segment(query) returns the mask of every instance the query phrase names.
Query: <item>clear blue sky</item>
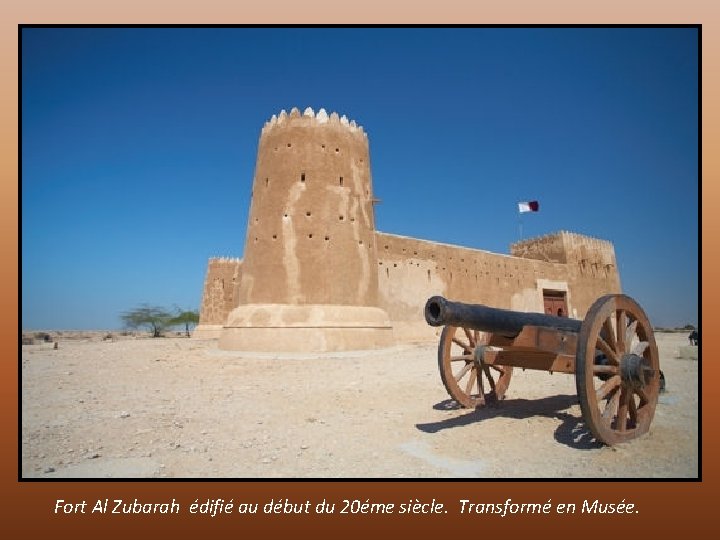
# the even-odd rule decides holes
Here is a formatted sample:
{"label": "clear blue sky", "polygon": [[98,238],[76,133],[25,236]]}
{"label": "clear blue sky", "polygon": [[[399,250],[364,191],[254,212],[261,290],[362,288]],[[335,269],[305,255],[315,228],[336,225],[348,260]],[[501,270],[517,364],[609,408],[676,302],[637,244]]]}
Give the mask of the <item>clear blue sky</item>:
{"label": "clear blue sky", "polygon": [[519,234],[517,201],[540,200],[540,213],[523,215],[523,237],[570,230],[614,242],[623,289],[641,303],[656,326],[698,323],[698,118],[698,50],[696,29],[456,29],[198,29],[45,29],[22,30],[22,328],[27,329],[119,329],[119,314],[141,303],[198,308],[209,256],[242,256],[259,132],[264,122],[282,109],[313,107],[337,112],[357,121],[369,133],[374,189],[382,203],[376,206],[376,227],[382,231],[507,253]]}

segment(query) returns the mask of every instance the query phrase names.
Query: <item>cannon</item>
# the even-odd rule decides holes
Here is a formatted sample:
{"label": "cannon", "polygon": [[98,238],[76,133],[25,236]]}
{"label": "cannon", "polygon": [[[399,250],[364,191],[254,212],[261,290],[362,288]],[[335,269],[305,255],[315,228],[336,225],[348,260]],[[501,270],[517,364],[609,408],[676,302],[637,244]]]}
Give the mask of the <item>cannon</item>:
{"label": "cannon", "polygon": [[450,301],[440,296],[431,297],[425,304],[425,321],[432,326],[444,326],[438,347],[438,364],[442,381],[450,396],[463,407],[470,408],[499,403],[504,398],[512,376],[513,368],[529,369],[574,374],[582,415],[587,428],[598,441],[612,445],[633,439],[647,432],[653,418],[663,377],[659,364],[659,355],[652,327],[642,308],[630,296],[612,293],[595,301],[582,321],[570,318],[536,313],[525,313],[472,304]]}

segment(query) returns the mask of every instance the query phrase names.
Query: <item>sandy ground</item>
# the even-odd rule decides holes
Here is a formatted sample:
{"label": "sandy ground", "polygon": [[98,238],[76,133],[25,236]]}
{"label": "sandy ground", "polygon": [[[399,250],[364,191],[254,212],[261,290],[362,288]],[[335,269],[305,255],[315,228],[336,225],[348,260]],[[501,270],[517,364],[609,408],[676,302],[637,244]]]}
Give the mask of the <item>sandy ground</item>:
{"label": "sandy ground", "polygon": [[667,393],[662,393],[649,434],[617,447],[598,446],[583,428],[573,375],[515,370],[506,399],[499,407],[472,411],[455,408],[442,385],[437,368],[436,345],[407,345],[374,352],[331,353],[313,356],[247,354],[217,350],[215,342],[181,338],[59,341],[57,350],[49,343],[22,346],[21,475],[26,478],[88,477],[215,478],[451,478],[455,477],[524,478],[605,478],[698,477],[698,361],[677,358],[679,347],[687,344],[686,334],[657,334],[662,367],[667,379]]}

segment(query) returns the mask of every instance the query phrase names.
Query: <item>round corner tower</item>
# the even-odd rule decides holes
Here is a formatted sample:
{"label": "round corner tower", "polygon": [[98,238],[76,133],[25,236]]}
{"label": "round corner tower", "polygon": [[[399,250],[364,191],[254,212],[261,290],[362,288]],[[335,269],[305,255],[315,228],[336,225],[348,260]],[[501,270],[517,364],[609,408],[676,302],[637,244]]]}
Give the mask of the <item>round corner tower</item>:
{"label": "round corner tower", "polygon": [[220,347],[225,349],[291,351],[324,351],[388,346],[393,343],[391,326],[387,314],[378,307],[377,261],[368,138],[362,128],[335,113],[328,115],[323,108],[316,114],[309,108],[302,114],[294,108],[289,115],[283,111],[266,123],[260,136],[241,278],[237,293],[238,305],[230,314],[221,335]]}

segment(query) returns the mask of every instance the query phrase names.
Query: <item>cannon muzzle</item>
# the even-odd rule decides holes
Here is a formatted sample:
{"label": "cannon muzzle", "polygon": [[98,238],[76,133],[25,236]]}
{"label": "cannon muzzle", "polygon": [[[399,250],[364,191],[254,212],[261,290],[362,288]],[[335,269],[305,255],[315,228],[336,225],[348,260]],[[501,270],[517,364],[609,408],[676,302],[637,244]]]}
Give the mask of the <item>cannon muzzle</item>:
{"label": "cannon muzzle", "polygon": [[452,326],[469,328],[481,331],[495,333],[509,337],[515,337],[521,332],[524,326],[536,326],[579,333],[582,322],[577,320],[538,313],[526,313],[494,308],[479,304],[469,304],[450,301],[441,296],[433,296],[426,303],[425,310],[425,318],[427,323],[432,326]]}

